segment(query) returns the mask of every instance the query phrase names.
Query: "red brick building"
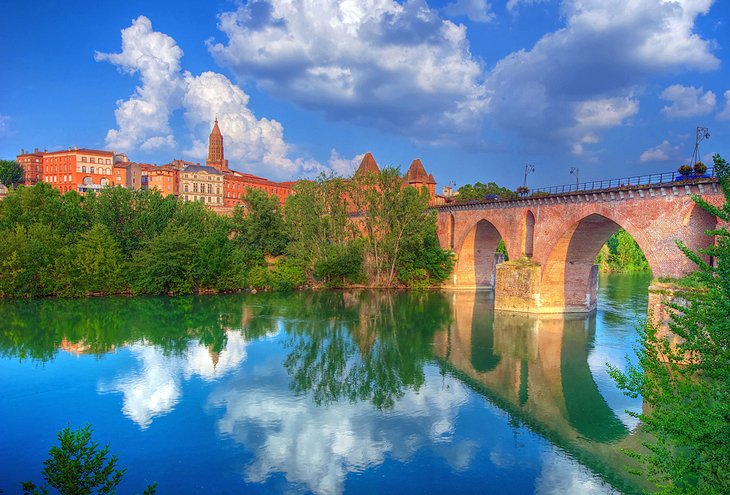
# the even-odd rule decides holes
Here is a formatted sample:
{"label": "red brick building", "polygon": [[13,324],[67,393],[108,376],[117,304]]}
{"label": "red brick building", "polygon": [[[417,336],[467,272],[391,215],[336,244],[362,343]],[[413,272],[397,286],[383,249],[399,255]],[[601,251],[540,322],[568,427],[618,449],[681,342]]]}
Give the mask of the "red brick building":
{"label": "red brick building", "polygon": [[23,184],[27,186],[31,186],[43,180],[43,164],[44,152],[40,152],[37,147],[33,152],[26,153],[25,150],[21,150],[21,154],[17,156],[17,162],[24,168],[24,180]]}
{"label": "red brick building", "polygon": [[29,186],[40,180],[46,182],[63,193],[73,190],[82,193],[90,191],[96,191],[113,184],[114,153],[110,151],[87,149],[70,148],[63,151],[23,153],[17,157],[19,164],[31,166],[31,175],[26,182]]}

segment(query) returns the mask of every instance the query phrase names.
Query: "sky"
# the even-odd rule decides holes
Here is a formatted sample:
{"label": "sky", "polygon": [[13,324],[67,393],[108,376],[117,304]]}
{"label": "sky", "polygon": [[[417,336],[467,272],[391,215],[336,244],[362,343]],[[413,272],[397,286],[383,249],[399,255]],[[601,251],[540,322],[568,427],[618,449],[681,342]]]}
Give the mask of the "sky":
{"label": "sky", "polygon": [[526,164],[535,165],[527,180],[530,187],[569,184],[577,179],[585,181],[673,171],[692,157],[697,126],[709,128],[710,138],[700,144],[701,157],[709,163],[714,152],[730,157],[730,28],[730,4],[717,0],[404,0],[137,1],[111,2],[9,0],[0,9],[7,26],[0,35],[0,159],[14,159],[21,149],[59,150],[74,146],[124,152],[134,161],[163,164],[177,158],[204,163],[211,126],[217,114],[231,168],[277,180],[294,180],[324,173],[351,174],[365,152],[371,151],[379,165],[406,168],[417,157],[442,186],[491,181],[513,189],[523,183]]}

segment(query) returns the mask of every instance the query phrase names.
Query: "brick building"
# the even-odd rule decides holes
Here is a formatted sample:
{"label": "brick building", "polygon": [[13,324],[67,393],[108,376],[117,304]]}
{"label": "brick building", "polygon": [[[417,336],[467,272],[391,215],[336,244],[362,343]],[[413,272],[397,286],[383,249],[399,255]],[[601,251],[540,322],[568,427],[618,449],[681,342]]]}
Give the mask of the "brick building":
{"label": "brick building", "polygon": [[104,187],[110,186],[113,180],[114,153],[110,151],[87,149],[70,148],[62,151],[22,154],[18,156],[19,163],[37,164],[33,159],[40,158],[40,178],[37,174],[38,170],[34,171],[36,181],[42,180],[63,193],[73,190],[82,193],[89,191],[97,191]]}
{"label": "brick building", "polygon": [[21,165],[24,170],[24,180],[23,184],[27,186],[31,186],[43,180],[43,164],[44,152],[40,152],[37,147],[33,152],[26,153],[25,150],[21,150],[21,154],[17,156],[17,162]]}

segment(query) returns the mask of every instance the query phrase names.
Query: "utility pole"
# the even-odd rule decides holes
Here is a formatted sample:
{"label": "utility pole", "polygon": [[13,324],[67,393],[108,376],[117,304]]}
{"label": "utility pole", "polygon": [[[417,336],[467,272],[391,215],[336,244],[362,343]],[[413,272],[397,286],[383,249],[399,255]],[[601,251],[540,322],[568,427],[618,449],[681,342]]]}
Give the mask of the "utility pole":
{"label": "utility pole", "polygon": [[709,139],[710,137],[709,129],[705,127],[696,127],[696,139],[693,154],[688,165],[691,167],[696,163],[701,161],[701,156],[699,150],[699,143],[703,140]]}

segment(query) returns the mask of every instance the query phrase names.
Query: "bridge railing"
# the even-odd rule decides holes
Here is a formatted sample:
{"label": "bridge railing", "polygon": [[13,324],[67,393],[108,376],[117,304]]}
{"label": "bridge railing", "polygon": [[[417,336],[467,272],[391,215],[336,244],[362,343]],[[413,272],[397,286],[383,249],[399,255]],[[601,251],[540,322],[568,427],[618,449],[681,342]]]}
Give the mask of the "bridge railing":
{"label": "bridge railing", "polygon": [[709,167],[705,174],[698,175],[692,174],[685,176],[677,172],[643,175],[613,179],[601,180],[561,185],[534,189],[530,190],[527,195],[542,194],[559,194],[577,192],[596,191],[610,189],[636,186],[678,184],[690,181],[715,178],[715,172],[714,167]]}

